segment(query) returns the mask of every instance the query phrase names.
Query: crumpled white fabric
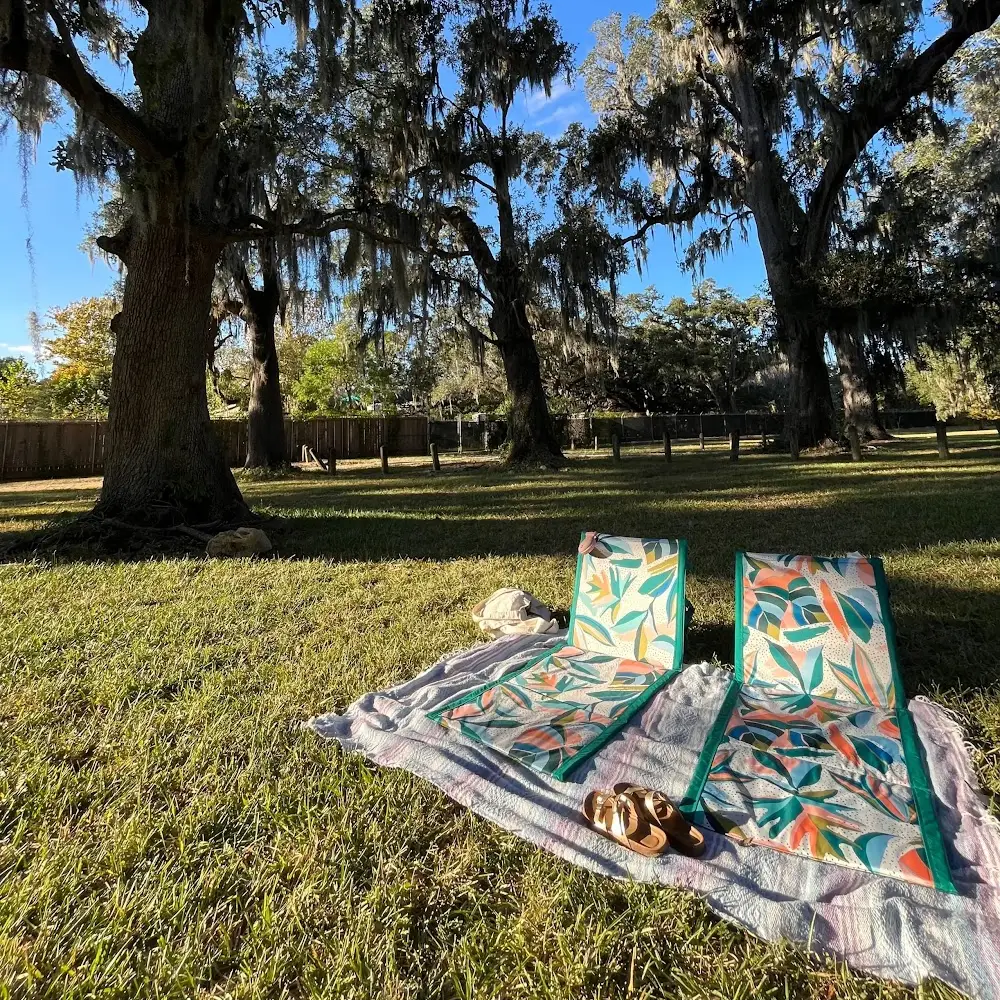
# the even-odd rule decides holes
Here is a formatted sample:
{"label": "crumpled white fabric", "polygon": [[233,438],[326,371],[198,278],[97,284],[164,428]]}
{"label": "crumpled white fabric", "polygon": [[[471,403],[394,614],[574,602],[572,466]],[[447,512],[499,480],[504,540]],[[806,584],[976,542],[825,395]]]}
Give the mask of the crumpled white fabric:
{"label": "crumpled white fabric", "polygon": [[503,635],[518,634],[542,634],[555,633],[559,627],[549,608],[528,592],[515,588],[503,588],[494,592],[490,597],[476,605],[472,610],[473,618],[481,630],[495,638]]}

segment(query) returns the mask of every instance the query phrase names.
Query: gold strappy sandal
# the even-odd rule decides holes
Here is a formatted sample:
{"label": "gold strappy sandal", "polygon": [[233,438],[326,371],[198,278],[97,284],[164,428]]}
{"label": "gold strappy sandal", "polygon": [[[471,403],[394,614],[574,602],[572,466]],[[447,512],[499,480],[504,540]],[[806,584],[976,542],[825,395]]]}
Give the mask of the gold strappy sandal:
{"label": "gold strappy sandal", "polygon": [[700,857],[705,851],[705,838],[701,831],[688,822],[668,797],[657,791],[625,782],[616,784],[613,790],[615,795],[626,795],[638,801],[651,822],[661,829],[668,839],[670,846],[680,853],[693,857]]}
{"label": "gold strappy sandal", "polygon": [[632,794],[616,794],[606,791],[595,790],[588,794],[583,805],[583,814],[592,827],[628,849],[647,857],[661,856],[669,847],[667,834],[655,822],[651,822],[640,800]]}

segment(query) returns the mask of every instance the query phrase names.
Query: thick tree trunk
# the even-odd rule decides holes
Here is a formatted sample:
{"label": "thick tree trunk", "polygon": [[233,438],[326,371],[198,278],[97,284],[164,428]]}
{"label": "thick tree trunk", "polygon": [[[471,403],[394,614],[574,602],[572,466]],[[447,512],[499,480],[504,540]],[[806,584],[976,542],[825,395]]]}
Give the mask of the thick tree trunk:
{"label": "thick tree trunk", "polygon": [[783,345],[787,354],[790,371],[790,390],[785,423],[785,437],[796,454],[798,449],[833,443],[834,434],[834,410],[817,314],[818,298],[813,282],[815,261],[806,257],[808,217],[781,170],[767,116],[765,102],[757,86],[758,71],[738,45],[732,45],[728,37],[720,36],[716,43],[729,59],[727,73],[740,114],[747,165],[746,198],[754,217]]}
{"label": "thick tree trunk", "polygon": [[789,397],[785,423],[785,434],[790,442],[794,436],[799,448],[827,446],[834,443],[836,422],[827,369],[823,353],[823,339],[812,324],[798,317],[779,318],[783,332],[790,372]]}
{"label": "thick tree trunk", "polygon": [[780,199],[766,188],[756,191],[754,212],[777,321],[780,339],[788,360],[790,381],[784,433],[787,442],[796,441],[799,449],[833,444],[835,437],[835,411],[824,354],[824,341],[817,289],[813,287],[807,271],[794,257],[790,247],[794,243],[792,228],[784,222],[779,206]]}
{"label": "thick tree trunk", "polygon": [[495,311],[491,319],[491,329],[496,340],[502,357],[510,399],[510,408],[508,417],[507,462],[536,462],[550,466],[560,464],[564,458],[554,432],[541,377],[540,363],[532,332],[523,303],[515,302],[511,310]]}
{"label": "thick tree trunk", "polygon": [[263,290],[257,291],[246,297],[243,314],[247,327],[251,358],[251,374],[248,413],[248,447],[246,469],[279,469],[287,463],[284,428],[284,419],[277,352],[275,340],[275,325],[279,302],[279,292],[277,279],[265,278]]}
{"label": "thick tree trunk", "polygon": [[159,148],[146,152],[120,180],[133,217],[120,234],[98,243],[121,258],[127,267],[122,311],[115,319],[116,346],[110,395],[104,482],[97,511],[121,517],[182,519],[190,523],[245,520],[249,513],[211,426],[207,407],[206,364],[210,352],[212,284],[222,245],[215,216],[219,179],[219,133],[232,94],[228,70],[244,23],[240,5],[205,4],[196,0],[144,3],[147,19],[129,53],[140,97],[136,111],[145,127],[162,139]]}
{"label": "thick tree trunk", "polygon": [[208,414],[205,369],[208,350],[211,293],[219,247],[197,239],[169,221],[133,223],[116,240],[127,269],[122,310],[115,318],[116,350],[113,365],[103,484],[97,511],[113,516],[148,515],[151,506],[167,504],[189,524],[240,519],[249,513],[219,444],[212,431]]}
{"label": "thick tree trunk", "polygon": [[842,389],[845,427],[855,427],[861,440],[885,440],[890,437],[883,424],[876,396],[870,391],[868,366],[856,335],[852,331],[833,325],[830,330],[830,338],[835,350],[839,368]]}

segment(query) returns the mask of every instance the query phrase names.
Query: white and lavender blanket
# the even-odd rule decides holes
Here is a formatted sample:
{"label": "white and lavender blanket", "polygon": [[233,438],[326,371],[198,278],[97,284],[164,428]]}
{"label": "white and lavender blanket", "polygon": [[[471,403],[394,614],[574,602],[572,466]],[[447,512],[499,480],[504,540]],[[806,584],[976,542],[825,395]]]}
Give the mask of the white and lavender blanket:
{"label": "white and lavender blanket", "polygon": [[835,956],[870,974],[914,984],[932,975],[972,997],[1000,1000],[1000,825],[989,814],[970,766],[960,727],[940,706],[915,700],[910,708],[925,752],[957,895],[755,847],[744,847],[710,832],[707,856],[696,861],[673,853],[646,860],[599,835],[580,821],[580,806],[587,791],[623,780],[658,788],[676,800],[684,795],[703,744],[725,694],[728,672],[706,664],[687,666],[620,735],[564,781],[552,779],[429,721],[427,713],[464,691],[491,680],[560,640],[562,635],[509,637],[448,655],[418,677],[387,690],[363,695],[341,715],[318,716],[309,723],[314,730],[381,765],[402,768],[431,782],[463,806],[570,862],[611,877],[682,886],[701,894],[715,912],[769,941],[787,939]]}

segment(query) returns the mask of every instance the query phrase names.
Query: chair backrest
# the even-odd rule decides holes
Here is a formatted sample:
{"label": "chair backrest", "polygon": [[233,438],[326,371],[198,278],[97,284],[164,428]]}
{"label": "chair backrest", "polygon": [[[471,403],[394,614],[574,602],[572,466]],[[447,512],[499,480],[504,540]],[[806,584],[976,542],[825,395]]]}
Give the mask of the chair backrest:
{"label": "chair backrest", "polygon": [[584,533],[582,546],[591,545],[590,550],[579,555],[568,639],[572,646],[589,651],[666,667],[679,665],[683,651],[685,546],[684,540],[652,539]]}
{"label": "chair backrest", "polygon": [[856,555],[834,558],[798,555],[738,553],[736,574],[737,618],[736,664],[739,676],[747,684],[784,692],[800,692],[818,698],[893,708],[897,701],[894,636],[881,560]]}

